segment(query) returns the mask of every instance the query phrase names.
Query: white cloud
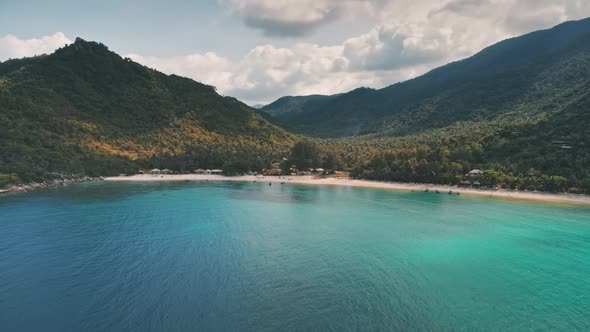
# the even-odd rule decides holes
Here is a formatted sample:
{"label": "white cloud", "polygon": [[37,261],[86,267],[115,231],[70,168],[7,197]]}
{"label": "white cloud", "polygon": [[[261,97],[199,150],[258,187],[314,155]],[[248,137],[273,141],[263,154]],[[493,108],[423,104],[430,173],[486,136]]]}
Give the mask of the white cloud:
{"label": "white cloud", "polygon": [[[134,54],[127,55],[134,60],[167,73],[174,73],[216,86],[221,94],[231,95],[250,103],[269,102],[284,95],[330,94],[348,91],[360,86],[381,87],[419,75],[439,65],[471,55],[485,47],[503,39],[531,31],[550,27],[564,21],[590,16],[590,1],[577,0],[293,0],[217,0],[251,27],[262,30],[266,35],[283,36],[304,36],[337,20],[342,24],[362,17],[373,24],[371,29],[330,45],[321,45],[298,40],[287,46],[279,47],[273,44],[255,45],[245,54],[231,54],[235,61],[230,60],[226,55],[207,52],[182,56],[162,57]],[[10,35],[0,38],[0,59],[46,53],[71,41],[60,33],[37,39],[22,40]]]}
{"label": "white cloud", "polygon": [[295,1],[283,0],[217,0],[229,8],[233,13],[243,19],[246,25],[263,31],[266,36],[303,36],[312,32],[321,26],[343,18],[355,16],[373,16],[386,1],[382,0],[299,0]]}
{"label": "white cloud", "polygon": [[[232,63],[228,60],[212,53],[201,55],[197,54],[181,57],[145,57],[133,54],[127,55],[136,61],[167,73],[173,73],[187,76],[204,83],[216,86],[220,93],[234,96],[249,102],[266,102],[278,95],[290,93],[310,93],[314,89],[318,93],[330,93],[345,81],[342,77],[337,80],[331,80],[335,72],[346,77],[347,61],[342,55],[342,46],[324,47],[313,44],[297,44],[290,48],[278,48],[271,45],[263,45],[253,48],[238,61]],[[347,84],[344,88],[354,88],[354,84]]]}
{"label": "white cloud", "polygon": [[549,28],[561,22],[571,19],[578,19],[590,15],[590,1],[571,0],[350,0],[219,0],[236,15],[242,18],[247,26],[262,30],[266,35],[283,36],[304,36],[336,20],[344,21],[362,17],[375,23],[370,31],[350,38],[337,45],[327,46],[301,43],[285,48],[277,48],[271,45],[258,46],[233,65],[232,76],[219,91],[250,101],[268,101],[286,94],[333,93],[342,92],[362,85],[380,87],[421,74],[439,65],[472,55],[483,48],[501,40],[538,29]]}
{"label": "white cloud", "polygon": [[446,58],[448,51],[448,40],[443,32],[435,30],[422,30],[414,25],[399,26],[383,25],[375,28],[368,33],[358,37],[348,39],[344,44],[344,54],[351,63],[351,69],[358,70],[381,70],[398,69],[410,66],[434,62]]}
{"label": "white cloud", "polygon": [[128,56],[136,61],[167,73],[173,73],[190,77],[198,81],[216,86],[220,93],[233,96],[252,104],[260,102],[265,103],[284,95],[329,94],[351,90],[360,86],[381,87],[388,84],[413,77],[417,74],[423,73],[428,67],[417,64],[409,67],[383,66],[384,68],[370,67],[357,59],[348,57],[345,50],[351,42],[347,41],[344,45],[330,46],[321,46],[316,44],[300,43],[288,48],[280,48],[270,45],[257,46],[251,50],[238,61],[232,63],[228,60],[212,53],[201,55],[197,54],[181,57],[146,57],[132,54]]}
{"label": "white cloud", "polygon": [[66,37],[63,33],[58,32],[53,35],[30,39],[20,39],[13,35],[6,35],[0,38],[0,61],[4,61],[11,58],[17,58],[26,57],[48,53],[52,53],[56,49],[72,42],[71,40]]}
{"label": "white cloud", "polygon": [[529,0],[526,0],[515,3],[512,7],[510,12],[514,13],[518,13],[518,15],[507,15],[505,22],[507,28],[514,32],[523,33],[538,29],[555,25],[568,19],[568,16],[566,3],[562,3],[543,0],[538,0],[533,3]]}
{"label": "white cloud", "polygon": [[192,54],[184,56],[164,57],[156,57],[144,56],[136,54],[131,54],[125,55],[135,61],[168,74],[175,74],[189,77],[201,82],[218,87],[228,87],[232,78],[233,65],[231,61],[212,52],[208,52],[204,54]]}

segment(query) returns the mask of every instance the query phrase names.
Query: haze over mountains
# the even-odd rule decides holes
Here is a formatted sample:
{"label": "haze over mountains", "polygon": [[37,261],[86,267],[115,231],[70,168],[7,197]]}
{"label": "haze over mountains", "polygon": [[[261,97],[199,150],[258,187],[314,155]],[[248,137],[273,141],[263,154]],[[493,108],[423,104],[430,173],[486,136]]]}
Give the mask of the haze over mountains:
{"label": "haze over mountains", "polygon": [[359,88],[344,94],[329,96],[312,96],[284,97],[262,108],[291,130],[300,133],[322,137],[336,137],[376,133],[398,136],[435,128],[445,127],[459,121],[489,120],[501,114],[516,112],[532,115],[544,112],[550,113],[560,110],[578,88],[588,82],[590,75],[589,57],[590,43],[590,18],[579,21],[565,23],[548,30],[534,32],[523,36],[507,40],[487,48],[470,58],[443,66],[417,78],[378,90]]}

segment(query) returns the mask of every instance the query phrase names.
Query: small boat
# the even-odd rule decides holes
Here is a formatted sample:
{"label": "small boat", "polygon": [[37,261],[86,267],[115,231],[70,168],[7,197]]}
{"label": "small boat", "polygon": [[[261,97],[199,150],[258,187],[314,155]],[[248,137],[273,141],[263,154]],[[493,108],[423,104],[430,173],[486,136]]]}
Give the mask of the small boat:
{"label": "small boat", "polygon": [[439,192],[438,188],[435,192],[438,194],[440,194],[440,190]]}
{"label": "small boat", "polygon": [[273,183],[269,182],[269,186],[273,185],[271,184]]}
{"label": "small boat", "polygon": [[430,190],[428,188],[423,191],[425,192],[429,192]]}
{"label": "small boat", "polygon": [[451,190],[449,190],[448,194],[451,195],[453,194],[453,191]]}

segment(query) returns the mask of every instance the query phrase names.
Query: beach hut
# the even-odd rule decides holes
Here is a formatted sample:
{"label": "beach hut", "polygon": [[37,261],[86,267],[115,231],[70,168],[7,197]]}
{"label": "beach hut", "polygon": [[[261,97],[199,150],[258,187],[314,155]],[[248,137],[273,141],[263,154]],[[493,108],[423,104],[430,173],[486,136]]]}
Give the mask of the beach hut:
{"label": "beach hut", "polygon": [[219,169],[213,169],[212,171],[211,169],[211,174],[218,175],[222,174],[223,172],[223,170]]}
{"label": "beach hut", "polygon": [[268,169],[267,171],[266,169],[265,175],[272,176],[276,176],[280,175],[280,171],[277,169]]}
{"label": "beach hut", "polygon": [[156,168],[151,170],[150,169],[150,174],[160,174],[161,172],[161,170]]}
{"label": "beach hut", "polygon": [[173,171],[169,169],[163,169],[165,170],[161,170],[160,174],[173,174]]}
{"label": "beach hut", "polygon": [[203,169],[198,169],[193,172],[196,174],[205,174],[205,170]]}
{"label": "beach hut", "polygon": [[482,171],[478,169],[474,169],[470,171],[467,175],[472,177],[477,176],[479,176],[483,174],[483,171]]}

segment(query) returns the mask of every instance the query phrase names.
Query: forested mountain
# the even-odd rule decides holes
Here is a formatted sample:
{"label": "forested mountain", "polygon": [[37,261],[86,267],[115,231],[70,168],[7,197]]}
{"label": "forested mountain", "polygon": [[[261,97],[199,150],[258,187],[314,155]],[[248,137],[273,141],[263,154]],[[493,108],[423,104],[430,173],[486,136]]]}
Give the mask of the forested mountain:
{"label": "forested mountain", "polygon": [[338,95],[327,96],[325,95],[310,95],[306,96],[288,96],[282,97],[272,103],[260,108],[263,111],[269,114],[287,127],[291,123],[296,121],[300,117],[304,117],[313,116],[314,112],[320,109],[326,103],[338,97]]}
{"label": "forested mountain", "polygon": [[[324,148],[324,154],[329,154],[356,177],[378,180],[456,184],[463,182],[480,186],[535,190],[590,192],[590,18],[580,21],[564,23],[552,29],[536,32],[501,42],[485,49],[471,58],[444,66],[415,79],[378,90],[360,88],[341,95],[323,96],[317,101],[306,97],[283,98],[263,109],[291,130],[325,138],[318,140]],[[474,178],[465,175],[472,169],[481,169],[484,173]]]}
{"label": "forested mountain", "polygon": [[[553,111],[530,114],[515,112],[503,114],[491,120],[458,122],[450,126],[397,137],[391,136],[373,135],[321,140],[327,151],[335,154],[335,158],[352,169],[355,177],[378,180],[450,184],[466,183],[472,185],[492,188],[499,187],[524,190],[567,191],[581,193],[590,193],[590,81],[576,89],[570,95],[559,100]],[[475,178],[465,175],[474,168],[484,172]]]}
{"label": "forested mountain", "polygon": [[[233,98],[219,96],[213,87],[174,75],[166,75],[119,56],[100,44],[79,39],[52,54],[0,62],[0,187],[10,182],[28,182],[62,177],[68,174],[98,176],[128,173],[147,168],[169,168],[175,171],[190,171],[197,168],[222,168],[229,174],[266,168],[278,160],[284,169],[315,167],[350,171],[353,177],[378,180],[471,185],[475,186],[590,193],[590,22],[588,18],[501,42],[468,59],[444,66],[418,78],[379,90],[360,88],[341,95],[326,96],[284,97],[258,111]],[[282,128],[319,136],[306,139],[286,131]],[[465,174],[478,168],[483,172],[475,178]]]}
{"label": "forested mountain", "polygon": [[[590,74],[590,18],[584,20],[564,23],[548,30],[534,32],[520,37],[509,39],[487,48],[470,58],[443,66],[417,78],[376,90],[363,88],[332,97],[322,97],[322,103],[290,103],[288,108],[278,113],[271,105],[279,103],[281,99],[264,109],[294,131],[321,137],[333,137],[377,133],[397,136],[410,134],[430,129],[446,127],[456,122],[490,120],[504,113],[517,112],[531,114],[554,111],[558,102],[571,97],[571,92],[588,81]],[[307,97],[288,97],[294,99]]]}
{"label": "forested mountain", "polygon": [[135,171],[142,167],[166,167],[178,170],[190,170],[194,167],[220,167],[228,163],[236,163],[243,167],[263,167],[282,155],[293,136],[266,120],[267,116],[235,99],[218,95],[214,88],[179,76],[166,75],[119,56],[100,43],[88,42],[78,38],[74,43],[59,49],[54,54],[0,62],[0,178],[19,178],[23,181],[39,180],[63,174],[107,175]]}

